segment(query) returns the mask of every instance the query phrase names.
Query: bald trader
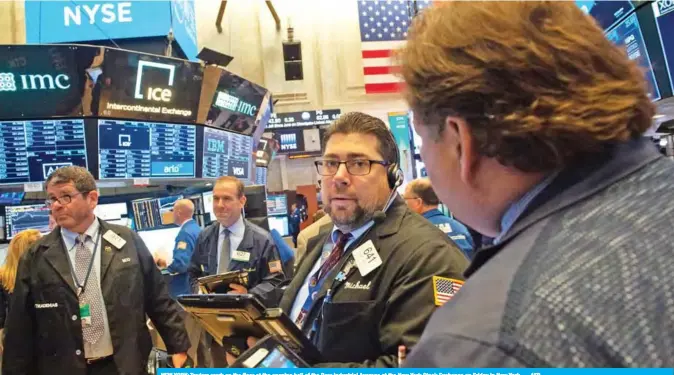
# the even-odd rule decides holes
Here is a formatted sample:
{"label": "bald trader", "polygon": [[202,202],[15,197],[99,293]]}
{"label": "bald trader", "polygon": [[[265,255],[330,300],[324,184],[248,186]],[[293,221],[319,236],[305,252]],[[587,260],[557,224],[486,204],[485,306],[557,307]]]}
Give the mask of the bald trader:
{"label": "bald trader", "polygon": [[195,247],[201,228],[193,218],[195,208],[193,202],[188,199],[182,199],[174,202],[173,213],[174,223],[180,226],[180,230],[176,238],[173,253],[173,260],[171,264],[167,266],[166,259],[158,258],[157,265],[161,268],[165,268],[172,276],[169,285],[169,293],[173,299],[182,294],[191,294],[189,276],[187,272],[191,257]]}

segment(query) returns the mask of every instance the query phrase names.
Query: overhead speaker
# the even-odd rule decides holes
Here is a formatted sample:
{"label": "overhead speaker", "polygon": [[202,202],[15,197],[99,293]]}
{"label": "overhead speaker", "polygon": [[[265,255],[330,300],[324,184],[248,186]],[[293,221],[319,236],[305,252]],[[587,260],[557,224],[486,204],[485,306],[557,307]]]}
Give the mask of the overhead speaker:
{"label": "overhead speaker", "polygon": [[205,47],[197,54],[197,58],[201,60],[208,65],[212,64],[220,66],[225,67],[233,60],[233,57],[216,51]]}
{"label": "overhead speaker", "polygon": [[287,81],[298,80],[303,80],[303,68],[302,61],[301,42],[297,41],[287,41],[283,43],[283,50],[284,62],[285,78]]}

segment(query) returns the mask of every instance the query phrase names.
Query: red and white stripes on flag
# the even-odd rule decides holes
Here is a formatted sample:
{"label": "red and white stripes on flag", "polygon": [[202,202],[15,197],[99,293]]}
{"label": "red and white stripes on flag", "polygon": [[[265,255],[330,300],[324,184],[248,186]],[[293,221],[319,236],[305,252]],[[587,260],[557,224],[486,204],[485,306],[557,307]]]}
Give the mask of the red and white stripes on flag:
{"label": "red and white stripes on flag", "polygon": [[394,51],[404,47],[405,41],[397,41],[363,42],[362,47],[363,67],[365,82],[365,89],[367,94],[391,93],[395,93],[400,91],[402,87],[402,79],[396,74],[399,70],[394,57]]}

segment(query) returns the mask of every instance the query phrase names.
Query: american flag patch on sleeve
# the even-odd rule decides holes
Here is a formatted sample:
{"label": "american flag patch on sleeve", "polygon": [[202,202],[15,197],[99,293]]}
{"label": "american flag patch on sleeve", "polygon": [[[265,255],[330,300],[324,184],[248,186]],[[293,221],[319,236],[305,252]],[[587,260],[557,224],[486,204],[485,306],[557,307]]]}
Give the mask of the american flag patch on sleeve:
{"label": "american flag patch on sleeve", "polygon": [[459,280],[437,276],[433,276],[433,280],[434,300],[436,306],[441,306],[450,300],[460,289],[465,282]]}

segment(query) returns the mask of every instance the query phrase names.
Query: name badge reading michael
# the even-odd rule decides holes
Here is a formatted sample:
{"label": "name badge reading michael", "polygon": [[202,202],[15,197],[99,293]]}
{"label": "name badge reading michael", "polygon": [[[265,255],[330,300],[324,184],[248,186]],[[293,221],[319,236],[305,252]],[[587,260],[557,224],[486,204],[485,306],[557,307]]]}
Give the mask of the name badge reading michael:
{"label": "name badge reading michael", "polygon": [[382,261],[372,241],[368,240],[367,242],[357,248],[353,251],[353,255],[357,266],[361,276],[365,276],[382,265]]}
{"label": "name badge reading michael", "polygon": [[117,234],[111,230],[108,230],[103,236],[103,238],[111,244],[118,249],[121,249],[126,243],[126,241]]}
{"label": "name badge reading michael", "polygon": [[250,259],[250,253],[248,252],[242,251],[236,250],[238,251],[235,251],[233,256],[232,259],[238,261],[244,262],[248,262]]}

